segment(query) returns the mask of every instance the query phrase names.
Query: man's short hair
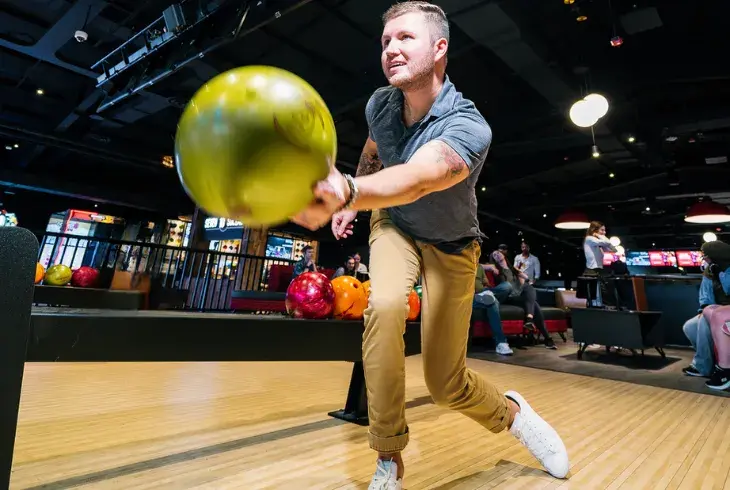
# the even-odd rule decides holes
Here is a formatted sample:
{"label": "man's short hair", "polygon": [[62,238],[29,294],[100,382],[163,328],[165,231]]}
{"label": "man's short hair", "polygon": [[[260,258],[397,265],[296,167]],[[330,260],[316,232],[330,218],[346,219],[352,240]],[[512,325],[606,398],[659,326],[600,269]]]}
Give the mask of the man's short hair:
{"label": "man's short hair", "polygon": [[437,39],[444,38],[449,42],[450,36],[449,24],[445,13],[442,8],[429,2],[423,1],[406,1],[393,4],[382,16],[383,24],[387,24],[391,20],[406,14],[417,12],[424,14],[426,19],[429,24],[432,41],[436,41]]}

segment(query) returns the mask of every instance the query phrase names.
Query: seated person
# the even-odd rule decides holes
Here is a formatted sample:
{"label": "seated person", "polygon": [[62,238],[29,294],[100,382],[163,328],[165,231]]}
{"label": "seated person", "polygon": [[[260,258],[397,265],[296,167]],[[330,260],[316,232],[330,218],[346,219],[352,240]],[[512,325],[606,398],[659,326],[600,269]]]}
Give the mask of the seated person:
{"label": "seated person", "polygon": [[355,277],[357,272],[355,259],[351,256],[352,257],[348,257],[343,267],[339,267],[333,275],[331,279],[334,279],[341,276],[351,276]]}
{"label": "seated person", "polygon": [[513,353],[503,332],[502,324],[499,309],[499,302],[493,293],[487,288],[489,284],[483,268],[479,266],[477,268],[475,282],[475,294],[473,302],[473,308],[477,310],[481,310],[485,311],[493,334],[493,338],[496,344],[496,352],[501,355],[512,355]]}
{"label": "seated person", "polygon": [[502,283],[506,282],[510,284],[512,289],[510,294],[505,303],[514,305],[522,308],[526,311],[525,328],[532,331],[537,330],[542,334],[545,340],[545,347],[549,349],[556,349],[555,343],[547,330],[541,308],[536,300],[537,293],[534,287],[528,281],[528,277],[523,273],[508,264],[512,263],[508,259],[508,249],[506,245],[502,244],[499,248],[490,255],[490,259],[499,270],[499,282]]}
{"label": "seated person", "polygon": [[354,258],[355,264],[356,277],[362,281],[365,281],[369,279],[369,272],[367,266],[361,262],[361,257],[359,253],[355,253],[352,257]]}
{"label": "seated person", "polygon": [[503,303],[508,300],[512,293],[512,287],[507,281],[497,284],[493,284],[486,275],[486,272],[492,273],[493,277],[498,277],[500,274],[499,268],[491,263],[480,264],[482,269],[485,273],[485,277],[486,281],[485,288],[489,290],[495,297],[499,301]]}
{"label": "seated person", "polygon": [[710,324],[702,313],[707,306],[714,305],[730,305],[730,245],[720,241],[703,243],[702,250],[706,266],[704,270],[699,292],[699,298],[700,308],[697,316],[691,318],[683,325],[683,330],[696,352],[690,366],[683,369],[684,375],[702,377],[713,377],[707,384],[709,388],[713,380],[719,382],[727,370],[720,368],[717,376],[714,375],[716,368],[714,360],[714,346]]}
{"label": "seated person", "polygon": [[312,246],[306,245],[302,250],[302,258],[295,263],[292,278],[292,280],[298,276],[305,272],[317,272],[317,267],[313,260],[314,252]]}

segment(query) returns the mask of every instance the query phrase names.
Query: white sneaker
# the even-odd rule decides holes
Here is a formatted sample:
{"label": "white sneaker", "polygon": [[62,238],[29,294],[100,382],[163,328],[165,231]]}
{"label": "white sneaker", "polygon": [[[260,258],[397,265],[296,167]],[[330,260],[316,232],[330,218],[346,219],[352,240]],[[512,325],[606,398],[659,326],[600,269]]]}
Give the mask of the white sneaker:
{"label": "white sneaker", "polygon": [[566,447],[557,432],[543,419],[536,413],[519,393],[512,391],[508,391],[504,395],[520,405],[520,412],[516,414],[510,432],[520,441],[551,475],[557,478],[563,478],[569,473],[569,459]]}
{"label": "white sneaker", "polygon": [[391,460],[390,461],[386,460],[378,459],[376,471],[370,484],[368,490],[402,490],[402,479],[397,479],[398,468],[397,464]]}
{"label": "white sneaker", "polygon": [[504,355],[506,356],[513,355],[513,351],[512,350],[506,342],[502,342],[502,343],[497,344],[496,349],[497,354]]}

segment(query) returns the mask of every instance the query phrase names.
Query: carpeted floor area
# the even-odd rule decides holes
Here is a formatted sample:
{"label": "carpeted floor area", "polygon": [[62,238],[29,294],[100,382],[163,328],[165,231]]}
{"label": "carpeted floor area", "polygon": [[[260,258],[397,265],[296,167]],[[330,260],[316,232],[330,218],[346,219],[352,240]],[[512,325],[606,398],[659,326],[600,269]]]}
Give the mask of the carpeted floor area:
{"label": "carpeted floor area", "polygon": [[561,372],[645,385],[724,397],[730,397],[730,392],[710,390],[705,385],[705,378],[686,377],[681,370],[690,364],[693,354],[689,349],[665,348],[666,358],[662,359],[654,349],[646,350],[644,357],[639,354],[635,356],[629,351],[617,351],[613,348],[609,354],[603,346],[592,346],[587,349],[581,361],[577,359],[578,345],[572,341],[571,331],[568,331],[568,342],[564,342],[558,336],[554,337],[558,350],[549,350],[540,345],[522,347],[511,342],[511,346],[514,352],[514,356],[500,356],[495,353],[493,346],[485,346],[475,342],[469,353],[469,357],[490,361]]}

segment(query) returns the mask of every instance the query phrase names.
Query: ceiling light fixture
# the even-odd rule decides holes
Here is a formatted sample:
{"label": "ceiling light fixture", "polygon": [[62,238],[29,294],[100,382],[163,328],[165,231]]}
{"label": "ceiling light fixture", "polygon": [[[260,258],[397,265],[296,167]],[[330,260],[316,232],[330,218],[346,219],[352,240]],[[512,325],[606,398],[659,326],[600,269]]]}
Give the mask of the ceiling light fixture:
{"label": "ceiling light fixture", "polygon": [[567,211],[560,215],[555,223],[555,227],[559,229],[571,230],[586,229],[590,226],[590,222],[586,214],[578,211]]}
{"label": "ceiling light fixture", "polygon": [[702,201],[692,205],[688,210],[685,221],[691,223],[697,223],[701,224],[730,222],[730,210],[724,205],[711,201]]}
{"label": "ceiling light fixture", "polygon": [[711,232],[707,232],[703,234],[703,238],[704,242],[712,242],[717,240],[717,237],[715,233]]}
{"label": "ceiling light fixture", "polygon": [[40,96],[44,95],[44,90],[42,88],[38,88],[36,91],[36,94]]}
{"label": "ceiling light fixture", "polygon": [[600,153],[598,148],[597,145],[594,144],[592,147],[592,157],[594,158],[598,158],[600,157]]}
{"label": "ceiling light fixture", "polygon": [[572,105],[569,114],[570,119],[576,126],[583,127],[591,127],[607,114],[609,107],[609,103],[605,96],[595,93],[586,96]]}

